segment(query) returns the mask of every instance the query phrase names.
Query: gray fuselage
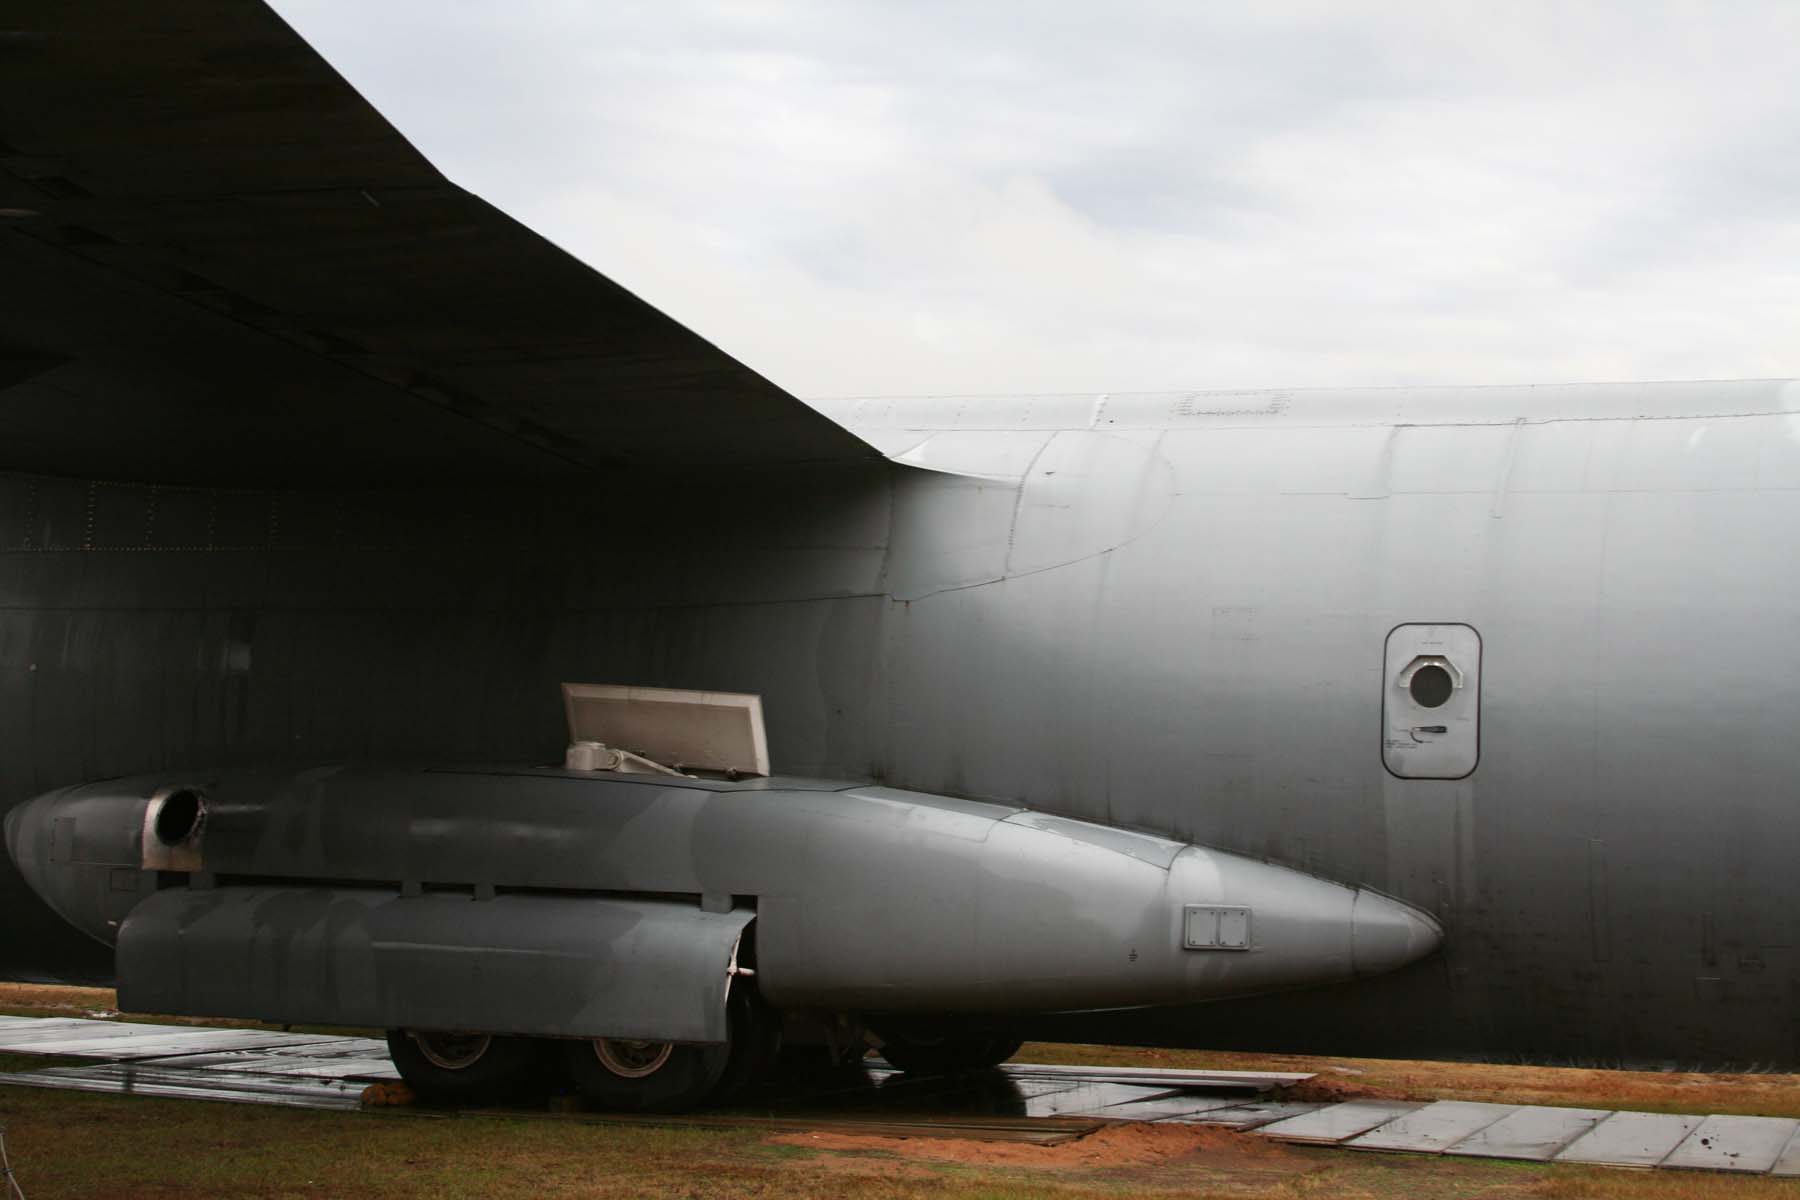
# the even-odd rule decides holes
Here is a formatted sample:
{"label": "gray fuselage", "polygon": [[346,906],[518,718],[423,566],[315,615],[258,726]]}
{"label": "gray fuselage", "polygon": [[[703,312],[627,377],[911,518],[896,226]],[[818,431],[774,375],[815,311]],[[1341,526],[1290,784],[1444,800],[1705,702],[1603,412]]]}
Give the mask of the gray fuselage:
{"label": "gray fuselage", "polygon": [[[1047,398],[1009,402],[865,401],[826,409],[903,461],[964,476],[910,481],[889,555],[883,710],[897,783],[1031,799],[1046,807],[1266,857],[1386,891],[1434,912],[1448,930],[1444,961],[1330,997],[1242,1007],[1222,1024],[1246,1043],[1325,1044],[1348,1039],[1410,1051],[1795,1061],[1800,965],[1800,760],[1792,741],[1800,684],[1800,386],[1751,383]],[[1480,633],[1479,763],[1465,779],[1401,779],[1383,766],[1384,643],[1396,625],[1462,622]],[[936,536],[940,553],[908,553],[909,539]],[[937,515],[959,495],[957,522]]]}

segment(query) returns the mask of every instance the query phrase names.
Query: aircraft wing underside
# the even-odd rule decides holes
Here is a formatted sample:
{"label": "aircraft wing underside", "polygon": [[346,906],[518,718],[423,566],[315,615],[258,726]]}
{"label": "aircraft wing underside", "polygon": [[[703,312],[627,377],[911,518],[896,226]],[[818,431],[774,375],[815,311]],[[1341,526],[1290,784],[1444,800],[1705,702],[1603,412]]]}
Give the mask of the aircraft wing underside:
{"label": "aircraft wing underside", "polygon": [[765,465],[874,458],[874,451],[773,384],[443,176],[274,13],[256,0],[50,1],[10,7],[0,53],[0,468],[156,481],[303,484],[355,478],[378,482],[450,477],[567,479],[627,466]]}

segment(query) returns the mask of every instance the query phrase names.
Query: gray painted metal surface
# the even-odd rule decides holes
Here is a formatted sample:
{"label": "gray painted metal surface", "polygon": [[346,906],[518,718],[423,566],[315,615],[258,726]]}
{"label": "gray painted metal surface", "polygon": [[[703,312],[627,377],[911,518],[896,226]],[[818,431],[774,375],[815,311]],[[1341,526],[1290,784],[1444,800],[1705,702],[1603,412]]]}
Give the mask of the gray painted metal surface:
{"label": "gray painted metal surface", "polygon": [[725,1001],[734,949],[753,912],[712,913],[690,904],[612,898],[503,895],[484,900],[453,894],[400,895],[369,889],[223,887],[158,891],[132,911],[119,934],[120,1003],[137,1011],[246,1016],[277,1023],[319,1022],[387,1028],[457,1029],[708,1042],[726,1041]]}
{"label": "gray painted metal surface", "polygon": [[[723,1039],[726,974],[738,937],[754,916],[756,986],[776,1006],[875,1013],[1012,1014],[1162,1004],[1345,981],[1397,968],[1435,949],[1440,933],[1430,917],[1387,898],[1270,864],[1069,818],[1018,820],[1016,809],[889,789],[779,779],[730,782],[545,770],[478,771],[333,769],[224,771],[129,778],[53,792],[7,816],[8,844],[33,883],[61,914],[102,941],[117,937],[120,1003],[136,1011],[252,1016],[271,1021],[702,1041]],[[113,829],[142,827],[146,803],[179,784],[206,796],[192,886],[170,887],[170,873],[131,870],[140,849]],[[1253,916],[1237,926],[1236,945],[1195,949],[1184,942],[1184,915],[1195,903]],[[43,849],[64,827],[83,849],[81,861],[47,862]]]}

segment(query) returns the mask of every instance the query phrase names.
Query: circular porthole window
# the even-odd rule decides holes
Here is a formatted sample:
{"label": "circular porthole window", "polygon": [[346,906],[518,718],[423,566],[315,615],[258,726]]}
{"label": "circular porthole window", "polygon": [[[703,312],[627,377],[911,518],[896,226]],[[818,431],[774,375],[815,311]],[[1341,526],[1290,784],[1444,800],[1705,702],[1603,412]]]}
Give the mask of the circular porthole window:
{"label": "circular porthole window", "polygon": [[1415,703],[1425,708],[1437,708],[1446,703],[1454,692],[1455,683],[1449,672],[1442,666],[1430,662],[1414,671],[1408,685],[1409,692]]}

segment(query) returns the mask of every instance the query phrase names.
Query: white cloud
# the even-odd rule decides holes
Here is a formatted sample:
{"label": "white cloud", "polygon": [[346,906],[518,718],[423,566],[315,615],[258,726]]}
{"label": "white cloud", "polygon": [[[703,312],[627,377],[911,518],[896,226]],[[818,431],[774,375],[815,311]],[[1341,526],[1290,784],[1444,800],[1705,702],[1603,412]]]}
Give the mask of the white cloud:
{"label": "white cloud", "polygon": [[449,174],[801,395],[1800,375],[1800,101],[1791,85],[1800,45],[1800,7],[1782,4],[1284,6],[814,3],[601,5],[543,0],[494,5],[279,0],[279,10]]}

